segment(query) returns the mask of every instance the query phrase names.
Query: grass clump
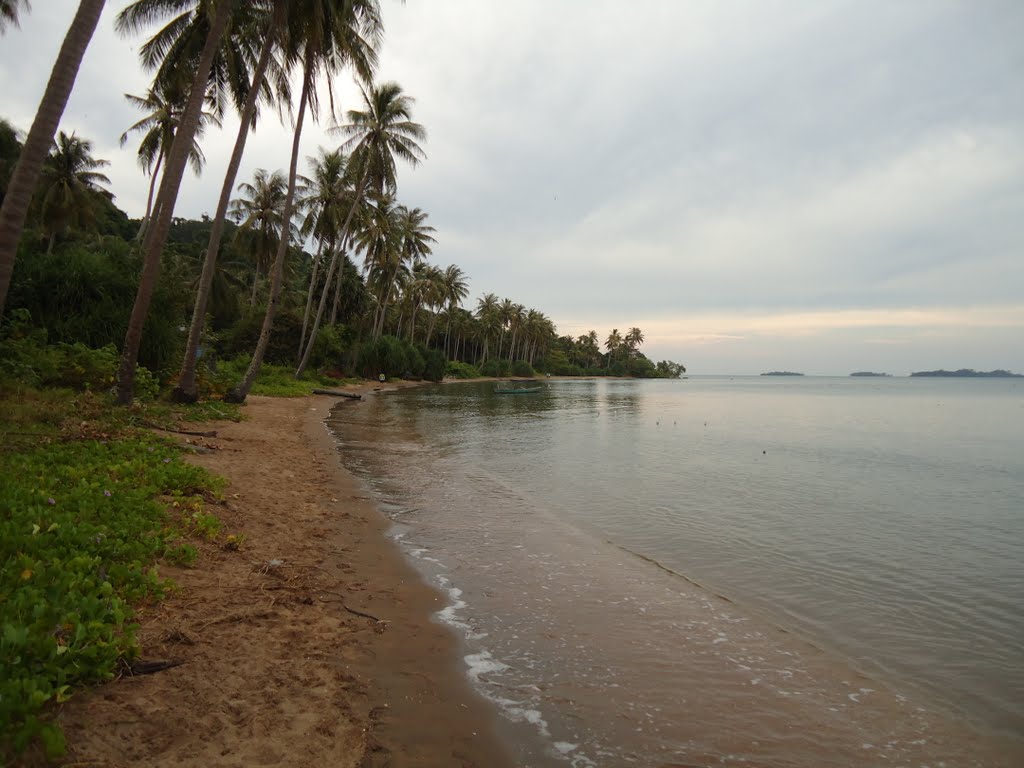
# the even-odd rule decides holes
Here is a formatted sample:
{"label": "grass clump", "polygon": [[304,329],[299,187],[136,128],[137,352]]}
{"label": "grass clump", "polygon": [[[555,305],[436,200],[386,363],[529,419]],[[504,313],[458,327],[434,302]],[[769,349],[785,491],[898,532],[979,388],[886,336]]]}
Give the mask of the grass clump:
{"label": "grass clump", "polygon": [[[297,397],[311,394],[314,388],[335,388],[358,379],[341,379],[312,371],[305,372],[303,379],[296,379],[294,375],[294,367],[263,363],[250,394],[277,397]],[[249,363],[247,359],[242,357],[223,362],[218,367],[218,378],[227,381],[236,382],[241,380]]]}

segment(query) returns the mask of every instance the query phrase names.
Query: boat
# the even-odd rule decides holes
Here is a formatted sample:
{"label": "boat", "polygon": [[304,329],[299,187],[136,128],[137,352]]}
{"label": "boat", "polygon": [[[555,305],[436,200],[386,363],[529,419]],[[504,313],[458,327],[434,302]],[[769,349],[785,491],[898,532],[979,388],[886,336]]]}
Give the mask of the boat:
{"label": "boat", "polygon": [[526,387],[513,387],[495,388],[495,394],[524,394],[535,393],[540,391],[544,388],[538,384],[538,386]]}

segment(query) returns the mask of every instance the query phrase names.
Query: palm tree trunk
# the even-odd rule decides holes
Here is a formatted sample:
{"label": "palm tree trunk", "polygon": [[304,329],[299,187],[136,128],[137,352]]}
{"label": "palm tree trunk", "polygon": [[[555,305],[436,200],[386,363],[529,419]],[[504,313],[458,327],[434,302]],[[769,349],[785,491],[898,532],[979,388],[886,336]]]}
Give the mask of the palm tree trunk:
{"label": "palm tree trunk", "polygon": [[235,3],[224,0],[218,3],[199,61],[188,100],[168,156],[157,199],[158,214],[147,230],[143,243],[144,260],[137,293],[124,341],[118,373],[116,400],[119,404],[131,404],[133,397],[135,368],[144,325],[159,275],[162,251],[168,235],[176,200],[194,136],[199,124],[211,67]]}
{"label": "palm tree trunk", "polygon": [[[308,364],[326,305],[328,291],[336,264],[337,252],[335,252],[318,308],[314,324],[300,362],[295,374],[296,378],[300,377]],[[349,228],[359,205],[367,182],[368,174],[364,172],[353,195],[353,201],[339,235],[340,250],[344,251],[347,243]]]}
{"label": "palm tree trunk", "polygon": [[[268,343],[281,291],[284,266],[291,237],[291,223],[302,129],[312,81],[312,54],[308,51],[293,141],[289,173],[289,184],[284,206],[282,221],[282,231],[272,272],[271,290],[260,336],[250,364],[241,382],[226,395],[225,401],[236,403],[244,402],[259,373]],[[313,333],[309,341],[313,342]]]}
{"label": "palm tree trunk", "polygon": [[[317,280],[320,263],[324,256],[324,242],[322,239],[314,262],[307,294],[307,299],[304,313],[302,331],[300,341],[300,345],[296,355],[301,359],[304,350],[315,289],[317,285]],[[329,250],[333,251],[333,247]]]}
{"label": "palm tree trunk", "polygon": [[163,153],[161,152],[158,156],[157,162],[153,169],[147,202],[145,214],[140,224],[139,230],[136,234],[136,240],[142,240],[153,212],[153,205],[156,188],[156,184],[163,161]]}
{"label": "palm tree trunk", "polygon": [[439,318],[439,311],[435,312],[428,327],[425,341],[425,345],[428,349],[430,345],[430,340],[432,336],[437,322]]}
{"label": "palm tree trunk", "polygon": [[65,37],[28,135],[10,180],[0,211],[0,316],[2,316],[15,262],[17,247],[42,165],[48,153],[75,81],[81,61],[91,39],[106,0],[82,0]]}
{"label": "palm tree trunk", "polygon": [[[342,267],[337,273],[335,280],[335,288],[330,320],[330,325],[335,325],[337,321],[338,312],[340,304],[344,275],[344,270]],[[344,253],[341,255],[344,257]]]}
{"label": "palm tree trunk", "polygon": [[[178,383],[172,394],[172,399],[178,402],[195,402],[198,395],[195,382],[198,347],[205,320],[229,203],[246,144],[249,130],[255,113],[260,91],[276,40],[276,25],[271,23],[240,117],[241,121],[233,151],[223,183],[216,213],[212,225],[199,283],[188,337]],[[252,302],[255,301],[255,282]]]}
{"label": "palm tree trunk", "polygon": [[301,358],[295,373],[295,378],[300,378],[309,362],[322,318],[327,298],[330,292],[332,282],[337,266],[340,249],[334,249],[326,277],[324,286],[318,306],[313,328],[309,338],[308,344],[304,344]]}

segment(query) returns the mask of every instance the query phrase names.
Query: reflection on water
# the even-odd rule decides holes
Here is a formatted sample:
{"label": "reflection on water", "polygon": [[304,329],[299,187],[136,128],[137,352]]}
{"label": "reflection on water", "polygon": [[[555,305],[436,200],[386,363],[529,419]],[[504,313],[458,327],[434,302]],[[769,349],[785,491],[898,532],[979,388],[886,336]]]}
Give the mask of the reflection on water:
{"label": "reflection on water", "polygon": [[[336,410],[333,424],[344,461],[370,482],[419,568],[452,598],[440,617],[464,633],[470,673],[511,718],[532,724],[538,742],[517,745],[523,764],[624,765],[922,765],[1014,765],[1024,763],[1019,743],[1012,740],[1023,724],[1024,550],[1024,399],[1019,388],[1003,383],[824,380],[691,380],[687,382],[549,381],[541,394],[496,396],[490,383],[407,390]],[[975,727],[952,722],[952,709],[975,719]]]}

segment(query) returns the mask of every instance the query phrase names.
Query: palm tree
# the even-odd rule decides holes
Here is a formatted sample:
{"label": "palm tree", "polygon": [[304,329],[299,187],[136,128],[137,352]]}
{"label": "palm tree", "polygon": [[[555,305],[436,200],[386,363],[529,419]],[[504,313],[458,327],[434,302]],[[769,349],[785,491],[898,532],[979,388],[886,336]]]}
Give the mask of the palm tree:
{"label": "palm tree", "polygon": [[617,328],[614,328],[611,332],[606,341],[605,346],[608,351],[608,367],[611,367],[614,357],[622,347],[623,343],[623,339]]}
{"label": "palm tree", "polygon": [[26,10],[31,10],[28,0],[0,0],[0,34],[5,33],[8,24],[15,27],[19,27],[19,15],[21,6],[24,6]]}
{"label": "palm tree", "polygon": [[[451,322],[455,310],[468,295],[468,285],[463,270],[455,265],[449,265],[445,270],[443,275],[444,289],[444,299],[447,305],[448,313],[448,320],[446,326],[445,355],[449,358],[449,343],[451,335]],[[455,358],[452,352],[450,359]]]}
{"label": "palm tree", "polygon": [[[13,270],[17,247],[41,168],[50,148],[78,72],[83,55],[91,39],[106,0],[81,0],[61,47],[32,125],[10,180],[0,210],[0,316],[2,316]],[[1,0],[3,4],[3,18],[16,24],[19,5],[18,0]]]}
{"label": "palm tree", "polygon": [[[343,226],[340,240],[344,243],[356,209],[361,203],[364,191],[368,188],[381,198],[396,188],[396,158],[404,159],[414,167],[426,156],[416,141],[424,139],[427,134],[421,125],[411,120],[413,99],[403,94],[400,86],[392,81],[376,87],[361,88],[365,110],[348,110],[348,124],[339,127],[339,131],[348,136],[341,148],[351,153],[353,162],[359,169],[359,179],[353,197],[353,206]],[[315,324],[296,375],[301,375],[312,351],[318,325]],[[380,325],[375,327],[374,338],[378,338],[383,328],[386,306],[378,306]]]}
{"label": "palm tree", "polygon": [[600,354],[598,343],[598,337],[596,331],[592,330],[587,334],[579,336],[576,341],[578,346],[586,361],[586,368],[593,368],[594,365]]}
{"label": "palm tree", "polygon": [[[293,0],[291,4],[286,45],[290,62],[303,65],[303,77],[292,147],[288,191],[285,206],[285,219],[290,220],[295,191],[300,141],[306,109],[310,107],[315,120],[320,100],[312,84],[321,72],[327,79],[327,91],[332,94],[334,73],[346,65],[351,65],[359,77],[366,81],[371,79],[377,63],[377,51],[382,33],[382,24],[377,0]],[[273,268],[270,299],[268,303],[260,336],[250,364],[241,382],[227,394],[226,400],[243,403],[258,374],[269,339],[279,297],[289,237],[282,237]],[[318,326],[315,322],[299,371],[311,354]],[[346,235],[344,231],[338,238],[343,242]]]}
{"label": "palm tree", "polygon": [[[196,299],[178,383],[172,394],[173,399],[180,402],[194,402],[198,395],[195,381],[197,357],[200,337],[205,324],[208,305],[229,204],[251,126],[255,124],[260,94],[266,89],[268,73],[273,62],[273,54],[287,20],[288,3],[283,0],[274,0],[264,16],[263,24],[253,24],[254,37],[263,36],[262,48],[240,111],[240,123],[233,150],[224,179],[204,258],[202,272],[196,287]],[[278,104],[288,104],[290,94],[284,68],[274,66]],[[273,94],[267,93],[268,101]]]}
{"label": "palm tree", "polygon": [[[425,223],[427,214],[418,208],[410,209],[404,206],[399,206],[396,210],[395,227],[400,259],[411,269],[415,270],[431,252],[430,244],[437,242],[431,234],[435,229]],[[388,285],[384,287],[387,292],[384,303],[385,307],[393,286]],[[383,312],[381,323],[383,326]]]}
{"label": "palm tree", "polygon": [[49,238],[47,253],[51,252],[57,235],[65,232],[70,225],[84,226],[92,222],[93,202],[91,195],[100,191],[99,184],[110,184],[108,177],[96,170],[110,165],[108,161],[91,157],[92,142],[78,138],[74,133],[69,136],[60,130],[54,149],[43,168],[40,189],[43,224]]}
{"label": "palm tree", "polygon": [[480,323],[482,334],[483,347],[480,362],[485,362],[488,357],[490,340],[496,335],[500,325],[500,318],[498,297],[492,293],[486,293],[478,300],[476,316]]}
{"label": "palm tree", "polygon": [[336,265],[338,252],[335,248],[335,241],[340,230],[344,216],[350,206],[346,205],[350,181],[348,157],[339,150],[329,151],[321,149],[319,157],[308,159],[312,166],[312,177],[304,182],[298,206],[307,212],[301,230],[301,236],[312,237],[319,245],[313,263],[306,303],[299,349],[297,354],[301,357],[304,348],[321,259],[327,255],[331,256],[331,273],[325,283],[324,290],[329,290]]}
{"label": "palm tree", "polygon": [[514,304],[511,310],[510,317],[510,326],[512,330],[512,338],[509,351],[509,363],[513,362],[515,353],[517,337],[520,330],[524,324],[526,319],[526,308],[520,304]]}
{"label": "palm tree", "polygon": [[256,169],[253,183],[243,182],[238,188],[242,196],[232,201],[232,206],[229,213],[240,225],[234,237],[249,244],[254,262],[254,273],[250,307],[255,305],[261,267],[267,270],[277,249],[283,229],[287,183],[281,171],[270,173],[263,169]]}
{"label": "palm tree", "polygon": [[[127,129],[121,136],[119,142],[122,147],[128,142],[131,133],[143,133],[138,153],[138,164],[151,179],[145,212],[137,237],[141,237],[150,218],[156,187],[161,167],[170,149],[181,114],[182,100],[179,94],[169,96],[151,88],[144,97],[125,93],[125,98],[134,106],[145,112],[145,116]],[[206,159],[199,145],[207,124],[212,123],[220,127],[220,121],[216,114],[202,110],[198,127],[189,149],[188,162],[198,178]]]}
{"label": "palm tree", "polygon": [[[200,56],[195,69],[187,101],[168,155],[157,198],[155,220],[147,229],[143,243],[143,266],[135,301],[127,329],[117,376],[116,399],[119,404],[129,404],[133,398],[135,367],[144,324],[159,274],[162,251],[166,241],[177,196],[193,137],[199,125],[209,77],[215,56],[227,29],[231,14],[239,0],[218,0],[213,7],[213,14]],[[180,0],[138,0],[118,16],[118,26],[121,31],[132,31],[180,6]]]}
{"label": "palm tree", "polygon": [[643,332],[638,327],[632,327],[623,339],[629,356],[635,356],[644,340]]}
{"label": "palm tree", "polygon": [[443,273],[435,266],[422,261],[415,264],[412,271],[412,279],[408,289],[408,294],[410,301],[409,341],[415,343],[415,333],[417,317],[420,309],[423,305],[433,306],[437,292],[437,288]]}

